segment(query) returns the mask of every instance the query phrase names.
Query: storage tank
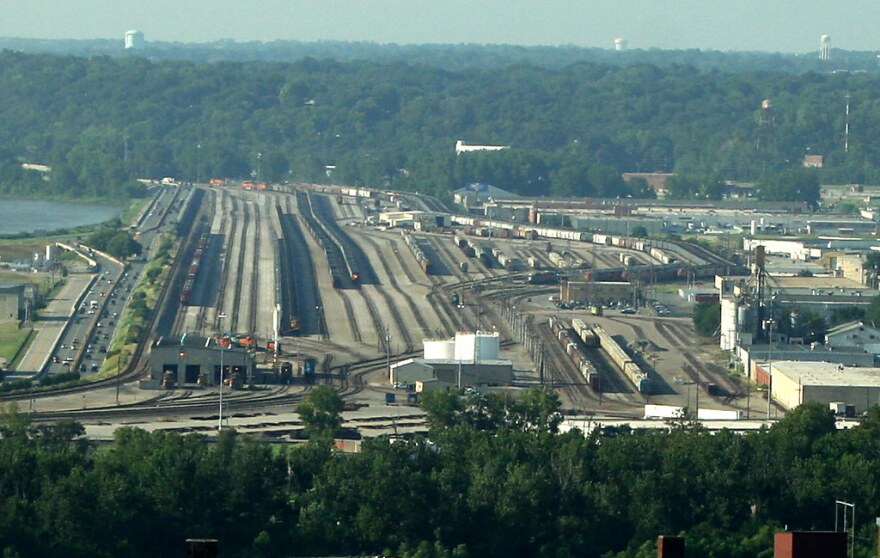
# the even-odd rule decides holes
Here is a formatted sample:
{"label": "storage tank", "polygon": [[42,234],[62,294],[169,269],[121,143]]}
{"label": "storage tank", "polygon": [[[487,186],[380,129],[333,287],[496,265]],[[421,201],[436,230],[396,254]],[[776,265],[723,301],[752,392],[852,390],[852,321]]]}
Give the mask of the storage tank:
{"label": "storage tank", "polygon": [[470,361],[474,360],[475,354],[478,361],[493,360],[498,360],[500,342],[499,332],[484,332],[478,331],[475,333],[456,333],[455,344],[455,360]]}
{"label": "storage tank", "polygon": [[56,248],[54,244],[47,244],[45,248],[45,262],[54,262],[56,254]]}
{"label": "storage tank", "polygon": [[435,340],[425,339],[423,341],[424,359],[429,360],[455,360],[455,355],[456,343],[454,339]]}

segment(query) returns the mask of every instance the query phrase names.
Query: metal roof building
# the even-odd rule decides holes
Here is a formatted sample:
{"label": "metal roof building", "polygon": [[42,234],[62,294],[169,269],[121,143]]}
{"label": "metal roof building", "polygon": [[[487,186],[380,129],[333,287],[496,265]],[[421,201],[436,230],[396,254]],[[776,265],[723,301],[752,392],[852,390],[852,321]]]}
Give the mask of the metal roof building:
{"label": "metal roof building", "polygon": [[224,379],[231,378],[232,374],[241,374],[243,379],[250,378],[255,370],[254,356],[248,350],[236,347],[225,348],[217,343],[215,339],[186,334],[179,337],[160,337],[152,346],[150,357],[151,372],[149,381],[142,383],[142,388],[160,388],[165,374],[171,374],[175,384],[197,384],[212,386],[220,384],[220,370],[222,361]]}
{"label": "metal roof building", "polygon": [[792,409],[803,403],[810,402],[818,402],[826,405],[837,402],[853,406],[856,413],[861,413],[869,408],[880,404],[880,368],[871,367],[855,368],[827,362],[780,361],[782,362],[762,363],[757,368],[759,384],[762,376],[772,378],[772,396],[775,401],[788,409]]}

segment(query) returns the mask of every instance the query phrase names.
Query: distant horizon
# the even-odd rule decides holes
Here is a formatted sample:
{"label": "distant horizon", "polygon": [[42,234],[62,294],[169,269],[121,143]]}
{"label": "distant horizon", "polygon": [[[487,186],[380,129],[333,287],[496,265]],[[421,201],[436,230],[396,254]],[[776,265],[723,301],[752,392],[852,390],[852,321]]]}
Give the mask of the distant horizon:
{"label": "distant horizon", "polygon": [[[209,45],[218,43],[251,44],[293,43],[306,44],[336,43],[341,44],[368,44],[383,47],[457,46],[468,47],[512,47],[528,49],[550,48],[615,51],[614,47],[568,44],[531,44],[527,45],[511,43],[437,42],[408,43],[384,42],[373,40],[325,39],[304,40],[291,38],[266,40],[248,39],[220,38],[202,41],[160,40],[150,40],[145,34],[144,43],[147,48],[150,44],[167,45]],[[685,48],[639,47],[627,47],[624,52],[685,52],[689,51],[712,52],[727,54],[754,54],[796,56],[815,54],[818,59],[818,50],[809,50],[797,52],[760,50],[745,50],[689,47]],[[120,50],[124,50],[124,33],[122,38],[112,37],[99,37],[85,38],[63,37],[47,38],[0,35],[0,41],[12,40],[44,42],[88,42],[95,41],[119,43]],[[877,53],[880,57],[880,49],[869,50],[847,49],[833,47],[831,52],[862,53]],[[127,31],[141,31],[135,28]]]}
{"label": "distant horizon", "polygon": [[161,43],[208,44],[224,40],[242,43],[287,40],[303,42],[367,42],[382,45],[492,45],[599,48],[613,51],[615,38],[625,38],[632,50],[689,50],[783,54],[819,53],[821,35],[830,35],[834,50],[871,53],[880,49],[876,29],[880,27],[880,4],[874,0],[849,0],[841,5],[784,0],[737,0],[618,0],[612,3],[601,0],[443,0],[373,0],[366,2],[351,0],[257,0],[246,4],[236,0],[67,0],[30,0],[26,3],[0,0],[4,16],[0,22],[0,36],[12,39],[60,40],[123,40],[125,32],[134,28],[143,32],[147,41]]}

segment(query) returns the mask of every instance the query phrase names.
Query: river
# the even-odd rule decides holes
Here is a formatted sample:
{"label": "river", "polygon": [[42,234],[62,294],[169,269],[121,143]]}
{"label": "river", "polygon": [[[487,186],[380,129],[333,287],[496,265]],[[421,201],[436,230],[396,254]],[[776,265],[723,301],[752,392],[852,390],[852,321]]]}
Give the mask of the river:
{"label": "river", "polygon": [[48,232],[63,228],[68,228],[99,223],[109,220],[117,216],[122,212],[123,208],[119,207],[87,203],[78,203],[32,200],[12,200],[0,199],[0,234],[4,235],[25,232],[31,233],[38,232]]}

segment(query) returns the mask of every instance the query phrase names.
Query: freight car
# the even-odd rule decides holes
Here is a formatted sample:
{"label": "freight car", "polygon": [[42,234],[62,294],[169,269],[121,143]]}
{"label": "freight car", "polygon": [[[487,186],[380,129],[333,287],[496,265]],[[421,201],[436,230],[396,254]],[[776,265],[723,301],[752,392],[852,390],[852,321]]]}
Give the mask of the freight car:
{"label": "freight car", "polygon": [[189,305],[191,296],[201,264],[202,259],[207,243],[207,233],[203,233],[199,239],[193,257],[191,261],[179,295],[179,300],[182,305]]}
{"label": "freight car", "polygon": [[599,345],[611,361],[621,370],[624,375],[636,388],[641,393],[651,393],[651,381],[649,377],[617,342],[599,326],[595,326],[593,330],[599,338]]}
{"label": "freight car", "polygon": [[[573,363],[590,387],[597,392],[601,390],[601,377],[589,358],[585,349],[587,348],[583,343],[575,329],[569,329],[563,321],[555,317],[549,317],[549,325],[551,330]],[[579,325],[583,327],[583,322]]]}

